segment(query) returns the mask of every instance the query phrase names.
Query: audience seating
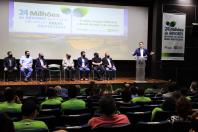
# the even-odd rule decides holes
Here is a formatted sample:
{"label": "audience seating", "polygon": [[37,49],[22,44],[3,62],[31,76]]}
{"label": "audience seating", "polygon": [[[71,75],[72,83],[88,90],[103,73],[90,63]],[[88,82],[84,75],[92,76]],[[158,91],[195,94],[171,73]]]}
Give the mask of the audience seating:
{"label": "audience seating", "polygon": [[58,124],[58,118],[57,120],[56,116],[54,116],[50,115],[52,116],[38,117],[34,119],[37,120],[45,122],[49,129],[49,130],[53,130]]}
{"label": "audience seating", "polygon": [[69,132],[91,132],[91,130],[90,126],[89,126],[86,124],[87,125],[75,126],[61,127],[56,127],[55,131],[56,130],[67,130]]}
{"label": "audience seating", "polygon": [[113,126],[100,126],[92,130],[92,132],[131,132],[131,125],[129,124],[125,125]]}
{"label": "audience seating", "polygon": [[167,122],[169,121],[164,121],[162,122],[140,122],[136,124],[134,128],[134,132],[171,132],[171,123]]}
{"label": "audience seating", "polygon": [[176,121],[178,122],[174,122],[172,125],[172,132],[189,132],[189,131],[192,126],[190,125],[192,125],[191,122],[192,121]]}
{"label": "audience seating", "polygon": [[135,124],[141,121],[145,122],[150,121],[151,117],[151,112],[149,111],[145,112],[127,112],[127,114],[126,114],[128,117],[131,123],[132,122],[134,124]]}
{"label": "audience seating", "polygon": [[63,111],[64,115],[71,115],[80,114],[89,113],[89,109],[87,108],[83,109],[67,109]]}
{"label": "audience seating", "polygon": [[171,117],[174,113],[175,112],[163,111],[158,111],[158,113],[157,111],[153,120],[153,121],[157,122],[155,121],[164,121]]}
{"label": "audience seating", "polygon": [[120,112],[124,114],[128,112],[134,112],[141,111],[141,106],[137,105],[136,106],[126,107],[121,106],[119,109]]}

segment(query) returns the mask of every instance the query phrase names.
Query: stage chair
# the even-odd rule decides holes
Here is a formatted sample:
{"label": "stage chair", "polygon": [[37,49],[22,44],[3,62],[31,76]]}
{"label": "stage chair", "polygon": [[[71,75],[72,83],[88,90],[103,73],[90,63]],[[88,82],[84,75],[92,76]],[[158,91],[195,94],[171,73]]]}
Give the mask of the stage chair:
{"label": "stage chair", "polygon": [[61,80],[61,66],[58,64],[49,64],[48,67],[50,80],[50,82],[52,78],[52,74],[54,74],[58,73],[59,74],[60,82]]}
{"label": "stage chair", "polygon": [[131,125],[129,124],[125,124],[127,125],[123,125],[111,126],[100,126],[96,128],[93,129],[92,132],[131,132]]}
{"label": "stage chair", "polygon": [[160,122],[140,122],[136,124],[134,128],[134,132],[171,132],[171,123],[167,121],[164,121]]}

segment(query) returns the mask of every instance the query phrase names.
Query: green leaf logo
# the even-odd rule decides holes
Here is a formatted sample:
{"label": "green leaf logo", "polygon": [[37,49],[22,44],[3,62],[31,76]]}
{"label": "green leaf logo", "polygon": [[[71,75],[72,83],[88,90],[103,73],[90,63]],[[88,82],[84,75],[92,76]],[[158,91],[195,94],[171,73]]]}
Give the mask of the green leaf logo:
{"label": "green leaf logo", "polygon": [[171,27],[175,27],[176,25],[176,21],[170,21],[172,22],[166,21],[166,25]]}
{"label": "green leaf logo", "polygon": [[75,10],[74,8],[73,14],[74,16],[79,17],[83,17],[83,16],[87,15],[88,11],[88,9],[86,8],[76,8]]}
{"label": "green leaf logo", "polygon": [[61,6],[60,9],[63,14],[67,14],[66,15],[71,13],[71,9],[65,6]]}

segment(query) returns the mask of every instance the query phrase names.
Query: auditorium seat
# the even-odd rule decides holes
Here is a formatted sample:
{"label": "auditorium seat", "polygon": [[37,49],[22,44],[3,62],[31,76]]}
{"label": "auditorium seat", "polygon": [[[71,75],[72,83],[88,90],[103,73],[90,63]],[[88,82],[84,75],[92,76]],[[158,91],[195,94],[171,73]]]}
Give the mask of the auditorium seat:
{"label": "auditorium seat", "polygon": [[171,123],[170,123],[167,121],[163,121],[161,122],[141,122],[137,123],[134,127],[134,132],[171,132]]}
{"label": "auditorium seat", "polygon": [[126,114],[128,118],[130,121],[131,122],[134,124],[135,124],[141,121],[146,122],[146,121],[150,121],[151,117],[151,112],[149,111],[145,111],[147,112],[127,112],[127,114]]}
{"label": "auditorium seat", "polygon": [[168,119],[168,118],[174,114],[174,112],[164,111],[160,111],[156,112],[156,113],[153,120],[153,121],[157,122],[155,121],[164,121]]}
{"label": "auditorium seat", "polygon": [[173,123],[172,126],[172,132],[189,132],[189,130],[190,130],[192,126],[191,121],[177,121]]}
{"label": "auditorium seat", "polygon": [[90,125],[89,127],[86,123],[86,125],[75,126],[61,127],[56,127],[55,131],[56,130],[67,130],[69,132],[91,132],[91,130]]}
{"label": "auditorium seat", "polygon": [[89,113],[85,113],[83,114],[68,115],[62,115],[60,118],[61,123],[60,121],[59,124],[61,126],[78,126],[87,124],[90,118],[91,118],[91,114]]}
{"label": "auditorium seat", "polygon": [[88,108],[84,108],[86,109],[67,109],[63,111],[63,114],[66,115],[71,115],[80,114],[89,113],[90,112]]}
{"label": "auditorium seat", "polygon": [[37,120],[45,122],[48,127],[49,130],[53,130],[58,124],[58,118],[57,120],[56,116],[50,115],[52,116],[38,117],[34,119]]}
{"label": "auditorium seat", "polygon": [[141,111],[141,106],[137,105],[136,106],[126,107],[121,106],[119,109],[120,112],[124,114],[128,112],[136,112]]}
{"label": "auditorium seat", "polygon": [[40,117],[41,116],[52,115],[56,115],[57,116],[61,114],[61,110],[60,105],[42,105],[42,107],[40,111],[39,112]]}
{"label": "auditorium seat", "polygon": [[123,125],[111,126],[100,126],[96,128],[93,129],[92,132],[131,132],[131,125],[129,124],[125,124],[127,125]]}

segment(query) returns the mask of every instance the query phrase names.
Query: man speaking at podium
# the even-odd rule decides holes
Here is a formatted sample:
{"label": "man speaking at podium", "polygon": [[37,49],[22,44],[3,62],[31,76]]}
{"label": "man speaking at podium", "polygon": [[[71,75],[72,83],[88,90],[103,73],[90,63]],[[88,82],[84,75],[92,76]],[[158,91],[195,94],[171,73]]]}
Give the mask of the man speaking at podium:
{"label": "man speaking at podium", "polygon": [[133,54],[133,56],[134,56],[138,57],[136,59],[136,80],[139,81],[144,81],[145,79],[145,65],[146,67],[145,61],[147,58],[149,56],[154,54],[154,52],[150,52],[149,54],[149,52],[145,47],[144,49],[144,44],[143,42],[139,42],[139,48],[137,48]]}

